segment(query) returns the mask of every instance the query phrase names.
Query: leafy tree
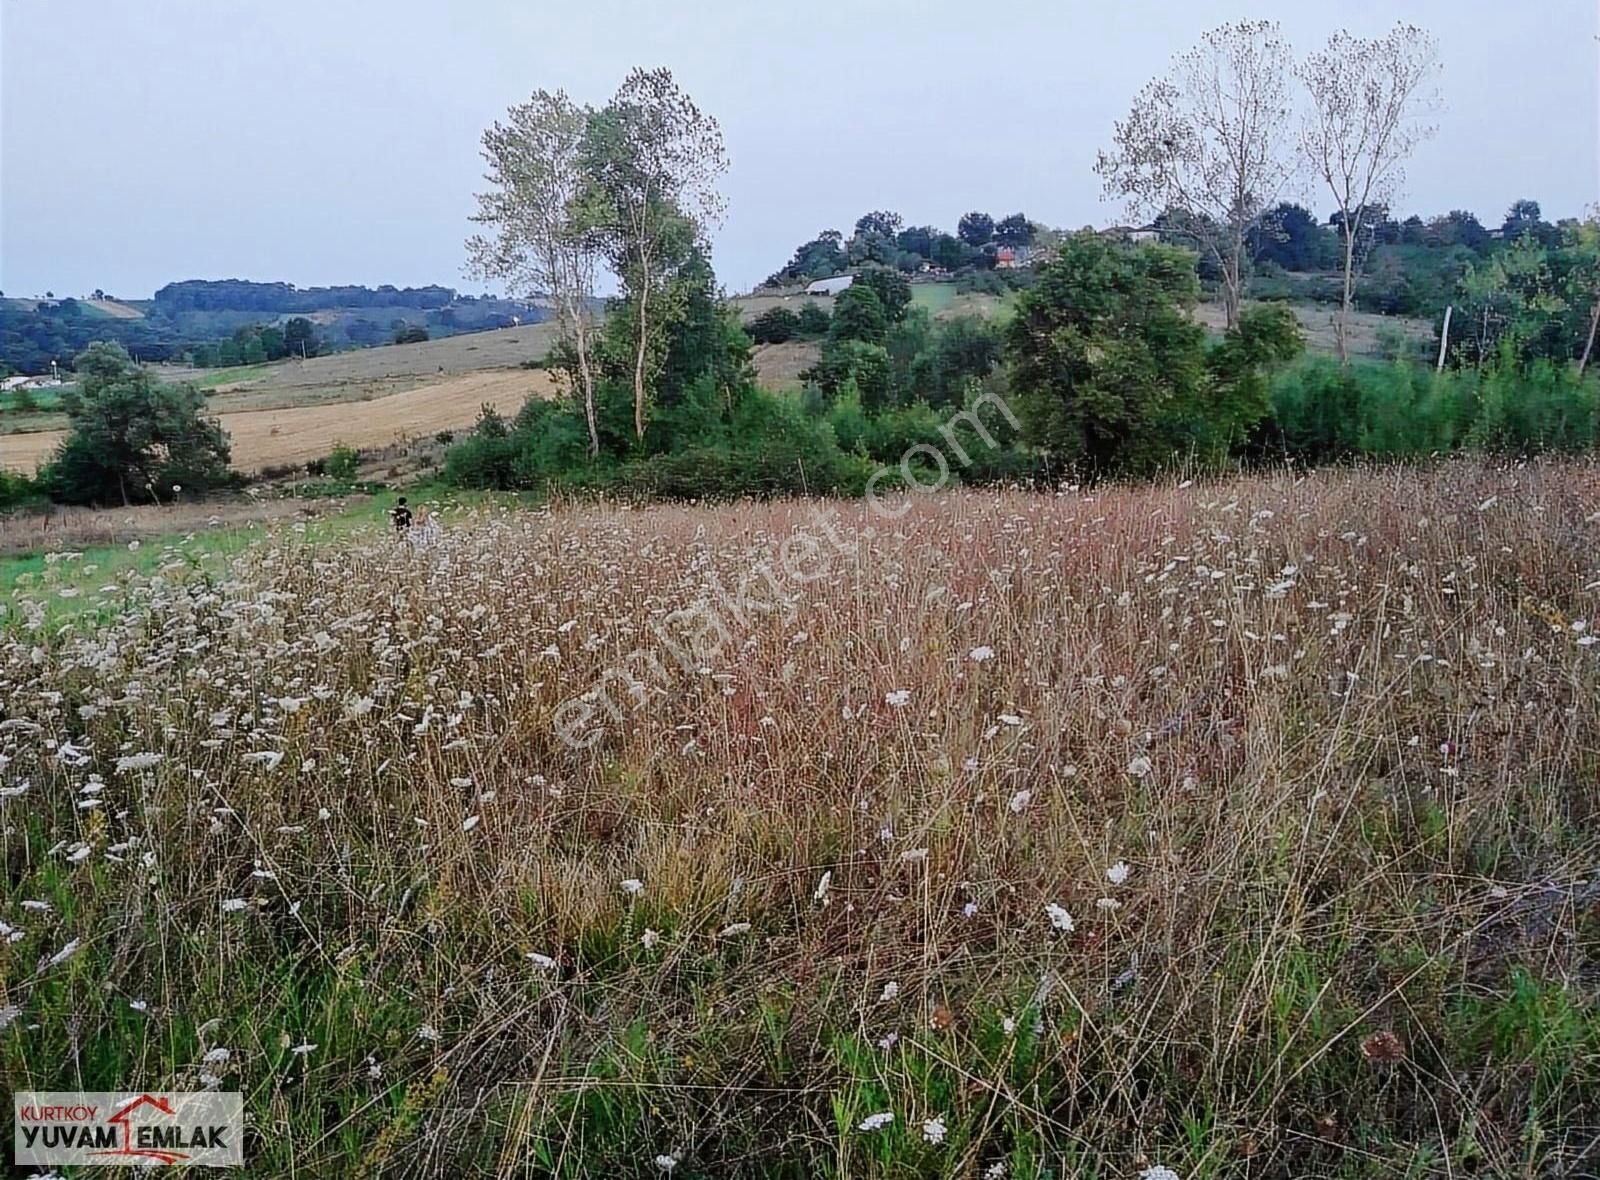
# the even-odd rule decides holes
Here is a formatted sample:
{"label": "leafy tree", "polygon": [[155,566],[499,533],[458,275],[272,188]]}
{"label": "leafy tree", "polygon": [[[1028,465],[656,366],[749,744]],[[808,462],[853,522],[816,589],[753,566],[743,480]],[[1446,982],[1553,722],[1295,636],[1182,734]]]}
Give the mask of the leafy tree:
{"label": "leafy tree", "polygon": [[799,336],[815,338],[827,334],[830,329],[831,320],[829,314],[814,301],[808,300],[802,306],[798,314],[796,329]]}
{"label": "leafy tree", "polygon": [[1056,469],[1149,471],[1170,458],[1178,439],[1169,424],[1176,410],[1196,402],[1205,374],[1205,332],[1189,315],[1200,294],[1193,263],[1185,253],[1165,246],[1127,247],[1092,234],[1079,234],[1065,242],[1054,260],[1039,268],[1035,285],[1020,295],[1008,329],[1011,387],[1020,399],[1026,439],[1044,452]]}
{"label": "leafy tree", "polygon": [[1516,200],[1508,211],[1502,227],[1502,236],[1505,240],[1514,242],[1526,235],[1533,235],[1540,244],[1547,247],[1556,245],[1559,239],[1559,231],[1543,219],[1542,209],[1539,201],[1528,199]]}
{"label": "leafy tree", "polygon": [[290,355],[306,357],[319,355],[321,348],[313,322],[307,318],[298,316],[290,319],[285,323],[283,330],[284,345]]}
{"label": "leafy tree", "polygon": [[1455,210],[1428,223],[1427,244],[1447,247],[1460,245],[1480,254],[1487,253],[1493,240],[1489,232],[1473,213],[1463,210]]}
{"label": "leafy tree", "polygon": [[994,238],[995,224],[994,220],[989,214],[977,211],[965,213],[959,220],[957,234],[961,241],[974,248],[982,247]]}
{"label": "leafy tree", "polygon": [[881,344],[835,337],[824,345],[819,362],[803,375],[829,395],[837,394],[848,382],[853,382],[863,407],[872,413],[889,405],[892,385],[893,365],[888,350]]}
{"label": "leafy tree", "polygon": [[784,307],[772,307],[753,319],[747,329],[751,339],[757,343],[783,343],[793,338],[800,331],[800,318],[796,313]]}
{"label": "leafy tree", "polygon": [[839,231],[830,229],[822,232],[815,238],[797,248],[793,257],[786,266],[767,279],[767,286],[780,286],[787,283],[828,277],[838,274],[848,267],[848,257],[842,245],[843,237]]}
{"label": "leafy tree", "polygon": [[1298,204],[1282,203],[1267,211],[1252,229],[1249,238],[1251,253],[1257,261],[1274,263],[1286,270],[1303,272],[1321,270],[1335,264],[1338,254],[1337,241],[1327,228],[1320,224],[1314,214]]}
{"label": "leafy tree", "polygon": [[873,291],[877,296],[887,322],[893,324],[902,321],[913,298],[910,284],[904,275],[894,270],[879,266],[867,266],[857,273],[852,287],[865,287]]}
{"label": "leafy tree", "polygon": [[955,271],[967,265],[975,252],[956,237],[946,234],[940,234],[933,244],[933,260],[935,264],[948,271]]}
{"label": "leafy tree", "polygon": [[1237,323],[1249,264],[1248,236],[1264,207],[1274,201],[1291,174],[1289,85],[1292,55],[1275,22],[1257,21],[1225,25],[1206,33],[1199,44],[1176,59],[1168,76],[1151,81],[1138,95],[1128,116],[1115,125],[1111,150],[1100,153],[1096,166],[1108,196],[1125,198],[1136,216],[1149,216],[1168,210],[1182,210],[1201,249],[1217,263],[1228,325]]}
{"label": "leafy tree", "polygon": [[888,323],[881,300],[871,286],[858,282],[849,287],[837,297],[830,322],[830,339],[835,341],[854,340],[881,346],[885,343]]}
{"label": "leafy tree", "polygon": [[646,380],[651,352],[651,303],[664,281],[668,255],[684,251],[672,239],[697,238],[722,215],[723,202],[714,185],[729,165],[717,120],[701,112],[666,69],[633,70],[608,105],[589,119],[583,147],[583,166],[593,185],[588,216],[603,236],[630,302],[634,329],[633,410],[635,438],[644,440],[647,396]]}
{"label": "leafy tree", "polygon": [[489,167],[490,191],[480,194],[474,221],[492,230],[493,237],[475,235],[468,243],[474,274],[503,282],[522,297],[546,296],[554,303],[563,356],[570,357],[572,382],[582,402],[592,458],[599,450],[594,367],[591,360],[598,241],[589,179],[584,166],[584,140],[594,112],[574,104],[564,91],[539,91],[527,102],[511,107],[505,123],[496,122],[482,137],[482,153]]}
{"label": "leafy tree", "polygon": [[999,245],[1015,249],[1025,248],[1033,243],[1035,232],[1034,226],[1025,215],[1019,212],[1004,217],[994,225],[994,239]]}
{"label": "leafy tree", "polygon": [[936,227],[923,225],[909,227],[899,232],[896,238],[897,244],[902,251],[924,260],[932,261],[934,245],[940,235],[940,231]]}
{"label": "leafy tree", "polygon": [[857,236],[865,237],[870,236],[895,238],[902,226],[902,217],[897,213],[886,211],[873,211],[862,215],[855,224],[855,232]]}
{"label": "leafy tree", "polygon": [[985,379],[1003,360],[1004,339],[1000,328],[992,318],[984,316],[960,316],[934,324],[929,346],[911,362],[910,383],[912,394],[937,409],[962,405],[969,382]]}
{"label": "leafy tree", "polygon": [[201,417],[205,399],[195,387],[159,385],[147,370],[134,363],[120,345],[97,342],[76,358],[77,386],[63,399],[70,423],[69,434],[39,477],[53,499],[81,504],[131,503],[164,495],[175,484],[199,493],[231,482],[228,440],[217,421]]}

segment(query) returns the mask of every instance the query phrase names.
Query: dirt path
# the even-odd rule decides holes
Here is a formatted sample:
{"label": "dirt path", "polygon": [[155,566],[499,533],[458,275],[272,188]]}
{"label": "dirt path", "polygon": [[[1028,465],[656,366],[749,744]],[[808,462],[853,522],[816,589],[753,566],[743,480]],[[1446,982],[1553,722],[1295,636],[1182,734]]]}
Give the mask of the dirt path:
{"label": "dirt path", "polygon": [[[510,369],[471,373],[372,400],[281,409],[225,413],[218,416],[232,443],[233,467],[250,474],[263,468],[298,464],[326,456],[338,442],[365,449],[390,445],[403,437],[414,437],[472,425],[484,403],[508,417],[515,414],[530,395],[548,396],[555,391],[555,380],[545,371]],[[45,461],[66,435],[63,431],[0,435],[0,466],[31,473]]]}

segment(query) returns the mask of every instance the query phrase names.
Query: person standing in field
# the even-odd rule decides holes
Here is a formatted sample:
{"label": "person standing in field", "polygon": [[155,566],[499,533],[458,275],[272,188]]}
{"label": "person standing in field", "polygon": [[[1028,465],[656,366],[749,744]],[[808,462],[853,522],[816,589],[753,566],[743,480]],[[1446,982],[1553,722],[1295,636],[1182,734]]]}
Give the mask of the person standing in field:
{"label": "person standing in field", "polygon": [[408,506],[406,497],[400,496],[389,514],[396,534],[405,534],[412,524],[412,513]]}
{"label": "person standing in field", "polygon": [[422,549],[431,545],[442,537],[442,528],[437,518],[426,506],[419,508],[416,514],[415,522],[408,532],[408,538],[415,548]]}

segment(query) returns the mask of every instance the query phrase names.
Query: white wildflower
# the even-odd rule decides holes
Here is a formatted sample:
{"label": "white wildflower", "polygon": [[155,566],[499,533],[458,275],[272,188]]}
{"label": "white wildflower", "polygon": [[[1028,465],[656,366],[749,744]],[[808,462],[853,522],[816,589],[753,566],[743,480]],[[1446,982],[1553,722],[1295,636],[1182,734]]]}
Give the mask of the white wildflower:
{"label": "white wildflower", "polygon": [[248,902],[243,898],[226,898],[221,903],[221,908],[223,913],[231,913],[240,911],[246,908]]}
{"label": "white wildflower", "polygon": [[1118,886],[1123,885],[1129,879],[1132,870],[1129,865],[1119,860],[1106,870],[1106,877],[1111,884]]}
{"label": "white wildflower", "polygon": [[318,1045],[313,1043],[305,1042],[291,1048],[290,1052],[297,1056],[305,1056],[317,1049]]}
{"label": "white wildflower", "polygon": [[750,922],[737,922],[727,926],[720,931],[719,938],[726,938],[735,937],[749,932],[753,928]]}
{"label": "white wildflower", "polygon": [[1016,792],[1011,798],[1008,805],[1010,810],[1015,814],[1021,814],[1028,806],[1031,801],[1033,794],[1031,790],[1024,789]]}
{"label": "white wildflower", "polygon": [[1181,1180],[1180,1174],[1169,1168],[1162,1166],[1154,1166],[1140,1172],[1138,1180]]}
{"label": "white wildflower", "polygon": [[905,689],[897,689],[886,694],[884,699],[886,704],[895,708],[902,708],[909,704],[911,696],[910,691]]}
{"label": "white wildflower", "polygon": [[973,648],[969,653],[969,657],[973,662],[982,663],[993,659],[995,653],[992,647],[986,645]]}
{"label": "white wildflower", "polygon": [[66,944],[49,959],[47,966],[52,967],[58,966],[74,956],[81,949],[81,940],[73,939]]}
{"label": "white wildflower", "polygon": [[826,905],[828,901],[828,894],[833,873],[829,870],[823,873],[813,894],[813,900],[820,905]]}
{"label": "white wildflower", "polygon": [[144,752],[118,757],[114,768],[120,773],[135,773],[150,770],[159,765],[163,758],[162,754],[150,752]]}
{"label": "white wildflower", "polygon": [[557,968],[558,964],[556,958],[537,952],[527,952],[526,957],[534,967],[544,970],[551,970]]}
{"label": "white wildflower", "polygon": [[465,818],[462,823],[461,829],[464,833],[470,832],[480,824],[481,820],[481,816],[477,815],[472,815]]}
{"label": "white wildflower", "polygon": [[935,1116],[924,1121],[922,1127],[922,1136],[925,1142],[934,1145],[942,1145],[947,1133],[947,1128],[941,1116]]}
{"label": "white wildflower", "polygon": [[1131,759],[1126,768],[1129,775],[1140,780],[1150,774],[1153,768],[1153,761],[1145,755],[1139,755]]}
{"label": "white wildflower", "polygon": [[1072,916],[1068,910],[1056,903],[1048,903],[1045,907],[1045,911],[1049,917],[1052,926],[1058,931],[1069,933],[1075,929],[1075,924]]}
{"label": "white wildflower", "polygon": [[859,1130],[866,1132],[874,1132],[890,1125],[894,1122],[896,1116],[891,1112],[882,1112],[870,1115],[859,1124]]}
{"label": "white wildflower", "polygon": [[214,1066],[226,1064],[230,1059],[232,1050],[220,1046],[207,1051],[202,1058],[202,1065]]}
{"label": "white wildflower", "polygon": [[634,878],[630,878],[622,881],[621,886],[624,892],[631,896],[637,896],[643,893],[644,888],[644,884],[641,880]]}
{"label": "white wildflower", "polygon": [[653,929],[647,928],[642,933],[640,937],[640,943],[646,950],[653,949],[658,943],[660,939],[660,933]]}
{"label": "white wildflower", "polygon": [[898,982],[894,981],[889,981],[883,987],[879,1002],[886,1003],[893,1001],[898,996],[900,988]]}

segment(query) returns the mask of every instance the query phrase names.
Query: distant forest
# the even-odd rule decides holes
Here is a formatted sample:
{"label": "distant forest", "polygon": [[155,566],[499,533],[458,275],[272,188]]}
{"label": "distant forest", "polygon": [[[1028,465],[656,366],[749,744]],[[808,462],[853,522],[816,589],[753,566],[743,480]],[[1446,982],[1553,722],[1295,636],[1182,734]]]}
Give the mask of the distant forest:
{"label": "distant forest", "polygon": [[0,299],[0,372],[49,373],[52,362],[65,369],[91,341],[114,341],[145,362],[187,361],[202,366],[241,364],[510,326],[543,319],[544,309],[521,301],[466,295],[444,286],[405,287],[349,285],[299,288],[290,283],[231,280],[185,280],[166,284],[149,300],[114,300],[141,313],[142,318],[114,316],[93,301],[114,297],[97,290],[91,298]]}

